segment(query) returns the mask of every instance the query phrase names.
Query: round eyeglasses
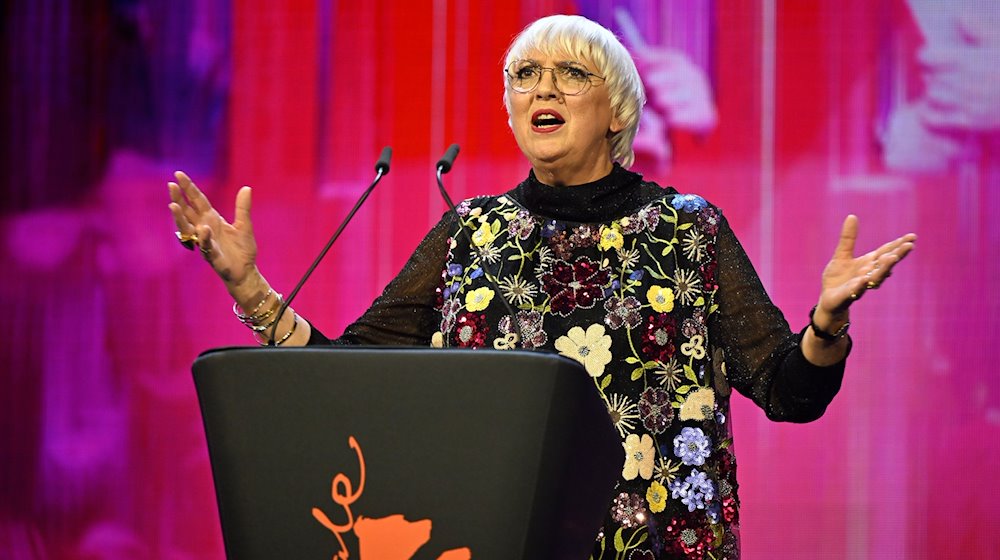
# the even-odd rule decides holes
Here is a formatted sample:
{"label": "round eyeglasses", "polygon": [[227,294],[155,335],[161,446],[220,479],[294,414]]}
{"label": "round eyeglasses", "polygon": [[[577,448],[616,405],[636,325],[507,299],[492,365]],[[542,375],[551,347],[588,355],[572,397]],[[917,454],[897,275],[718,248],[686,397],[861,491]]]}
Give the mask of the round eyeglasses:
{"label": "round eyeglasses", "polygon": [[541,66],[531,60],[514,60],[504,71],[509,85],[517,93],[528,93],[532,91],[538,86],[545,71],[551,72],[556,89],[565,95],[578,95],[584,93],[590,86],[603,81],[604,77],[588,71],[577,63],[558,63],[554,68]]}

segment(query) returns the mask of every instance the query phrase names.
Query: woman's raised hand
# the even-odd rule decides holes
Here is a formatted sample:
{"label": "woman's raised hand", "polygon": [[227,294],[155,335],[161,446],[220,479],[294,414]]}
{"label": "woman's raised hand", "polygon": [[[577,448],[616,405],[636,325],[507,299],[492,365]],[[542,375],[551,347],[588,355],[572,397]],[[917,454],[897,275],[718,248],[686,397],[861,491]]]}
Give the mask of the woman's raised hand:
{"label": "woman's raised hand", "polygon": [[822,274],[822,290],[816,312],[835,316],[844,313],[853,302],[863,296],[867,291],[879,288],[890,276],[893,268],[908,255],[914,246],[916,235],[909,233],[886,243],[878,248],[855,258],[854,252],[858,231],[858,218],[850,214],[844,221],[837,248]]}
{"label": "woman's raised hand", "polygon": [[234,220],[231,224],[225,220],[186,174],[177,170],[175,174],[176,182],[168,182],[171,201],[169,207],[175,221],[180,240],[192,240],[218,275],[224,280],[230,292],[234,292],[248,279],[258,275],[256,268],[257,247],[250,218],[251,198],[251,187],[242,187],[237,194]]}

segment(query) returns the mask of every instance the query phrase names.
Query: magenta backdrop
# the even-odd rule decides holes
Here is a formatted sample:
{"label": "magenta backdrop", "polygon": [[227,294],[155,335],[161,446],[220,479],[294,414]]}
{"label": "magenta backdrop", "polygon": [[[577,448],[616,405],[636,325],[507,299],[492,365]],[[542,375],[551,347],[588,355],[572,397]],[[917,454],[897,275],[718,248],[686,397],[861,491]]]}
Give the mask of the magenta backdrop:
{"label": "magenta backdrop", "polygon": [[463,147],[449,186],[455,198],[507,190],[528,172],[506,125],[499,60],[512,35],[539,15],[579,12],[614,28],[636,51],[653,100],[643,121],[637,168],[650,179],[707,197],[724,209],[776,301],[797,329],[817,297],[819,276],[847,212],[860,216],[862,250],[909,230],[919,234],[918,249],[883,289],[865,297],[852,311],[854,346],[843,389],[824,417],[809,425],[771,424],[747,399],[734,399],[746,559],[988,558],[1000,548],[1000,529],[990,475],[1000,471],[1000,383],[991,348],[997,341],[1000,244],[1000,6],[988,0],[640,1],[415,1],[115,0],[91,11],[69,0],[21,1],[6,7],[3,19],[3,231],[0,341],[0,558],[222,558],[222,550],[209,465],[189,367],[197,353],[211,347],[252,343],[211,271],[173,240],[165,183],[173,169],[187,169],[228,216],[237,186],[252,183],[262,269],[274,285],[288,291],[368,180],[380,147],[395,147],[392,171],[295,304],[330,336],[362,312],[444,209],[433,188],[432,165],[451,141]]}

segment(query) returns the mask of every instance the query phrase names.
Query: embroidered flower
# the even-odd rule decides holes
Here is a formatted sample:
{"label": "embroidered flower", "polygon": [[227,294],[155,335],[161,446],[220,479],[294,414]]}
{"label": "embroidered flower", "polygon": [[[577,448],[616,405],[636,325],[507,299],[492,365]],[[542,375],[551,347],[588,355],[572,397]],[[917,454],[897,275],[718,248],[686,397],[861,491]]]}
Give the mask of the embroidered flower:
{"label": "embroidered flower", "polygon": [[664,432],[673,419],[673,409],[667,392],[661,388],[649,387],[642,392],[638,405],[644,428],[655,434],[659,434]]}
{"label": "embroidered flower", "polygon": [[457,205],[456,210],[459,215],[464,217],[468,214],[470,210],[471,204],[470,200],[463,200]]}
{"label": "embroidered flower", "polygon": [[541,236],[544,238],[550,238],[554,235],[565,230],[565,225],[555,220],[551,220],[544,223],[541,230]]}
{"label": "embroidered flower", "polygon": [[633,296],[628,296],[624,298],[614,296],[605,301],[604,308],[607,313],[605,317],[604,322],[614,330],[616,330],[626,325],[630,328],[636,328],[643,322],[639,312],[641,305],[639,301]]}
{"label": "embroidered flower", "polygon": [[462,307],[462,303],[455,298],[448,298],[442,305],[441,311],[442,315],[442,320],[440,326],[440,330],[443,332],[450,332],[455,325],[456,318]]}
{"label": "embroidered flower", "polygon": [[500,280],[499,285],[504,297],[512,304],[517,305],[528,305],[538,293],[538,289],[534,284],[530,283],[519,276],[509,276]]}
{"label": "embroidered flower", "polygon": [[662,457],[657,458],[654,468],[654,477],[663,484],[668,484],[674,480],[681,467],[680,463],[675,464],[671,461]]}
{"label": "embroidered flower", "polygon": [[471,236],[473,244],[478,247],[490,244],[495,240],[496,236],[491,225],[484,221],[477,230]]}
{"label": "embroidered flower", "polygon": [[704,207],[699,213],[697,217],[697,224],[699,228],[709,235],[713,236],[717,234],[721,221],[721,217],[716,209],[711,207]]}
{"label": "embroidered flower", "polygon": [[711,480],[708,478],[707,474],[696,469],[692,469],[691,473],[686,477],[684,481],[676,480],[669,485],[672,499],[680,499],[683,504],[687,506],[691,513],[697,509],[704,509],[707,503],[715,498],[715,490]]}
{"label": "embroidered flower", "polygon": [[704,337],[699,334],[695,334],[690,339],[690,341],[681,345],[681,351],[683,355],[691,357],[697,360],[701,360],[705,357],[706,353],[705,349],[703,345]]}
{"label": "embroidered flower", "polygon": [[639,419],[638,409],[635,403],[631,402],[628,396],[616,393],[612,393],[606,400],[608,411],[612,421],[622,438],[630,431],[635,428],[635,421]]}
{"label": "embroidered flower", "polygon": [[[548,340],[548,336],[543,329],[543,315],[537,311],[531,311],[517,311],[517,317],[518,323],[521,329],[521,333],[524,338],[521,342],[523,348],[528,349],[532,349],[540,347],[546,344]],[[510,331],[510,317],[506,316],[507,321],[505,333]],[[501,318],[500,328],[504,329],[504,322]]]}
{"label": "embroidered flower", "polygon": [[619,250],[623,248],[624,244],[624,239],[619,225],[613,223],[611,227],[606,226],[602,226],[599,233],[600,239],[599,246],[601,250],[606,251],[612,249]]}
{"label": "embroidered flower", "polygon": [[695,272],[690,270],[678,269],[675,273],[673,278],[676,292],[675,296],[685,305],[692,304],[701,293],[700,286],[700,279],[696,276]]}
{"label": "embroidered flower", "polygon": [[500,248],[491,243],[479,248],[478,253],[481,259],[485,262],[491,264],[495,263],[500,260],[501,256],[502,256]]}
{"label": "embroidered flower", "polygon": [[495,295],[494,291],[488,287],[481,287],[466,293],[465,302],[467,311],[481,311],[487,308]]}
{"label": "embroidered flower", "polygon": [[688,338],[698,335],[704,336],[707,332],[705,325],[694,318],[687,318],[682,322],[681,333]]}
{"label": "embroidered flower", "polygon": [[698,230],[693,228],[688,229],[682,244],[682,249],[686,257],[690,260],[696,262],[701,262],[707,254],[706,249],[706,241],[704,237]]}
{"label": "embroidered flower", "polygon": [[650,316],[641,340],[642,352],[651,358],[666,363],[675,353],[674,339],[676,335],[676,325],[674,319],[665,313]]}
{"label": "embroidered flower", "polygon": [[653,370],[653,374],[658,380],[660,385],[665,387],[669,391],[674,391],[679,386],[683,379],[684,375],[683,367],[675,357],[671,357],[667,362]]}
{"label": "embroidered flower", "polygon": [[574,248],[581,248],[593,246],[599,242],[601,234],[600,229],[592,225],[587,224],[583,224],[574,228],[572,234],[569,238],[570,245]]}
{"label": "embroidered flower", "polygon": [[654,480],[651,483],[646,493],[646,498],[650,511],[656,513],[664,511],[668,495],[667,490],[662,484]]}
{"label": "embroidered flower", "polygon": [[674,304],[674,294],[672,290],[658,285],[652,285],[647,292],[647,299],[655,312],[662,313],[668,313],[673,310]]}
{"label": "embroidered flower", "polygon": [[634,480],[638,475],[648,481],[652,476],[655,456],[652,437],[646,433],[641,436],[634,434],[629,434],[623,443],[625,454],[625,461],[622,472],[622,477],[626,480]]}
{"label": "embroidered flower", "polygon": [[715,392],[710,388],[701,387],[689,393],[685,401],[681,406],[679,415],[681,420],[705,420],[711,417],[715,404]]}
{"label": "embroidered flower", "polygon": [[593,307],[596,301],[604,298],[604,287],[610,285],[610,274],[608,269],[601,268],[599,264],[585,257],[581,256],[572,264],[562,261],[554,262],[551,272],[544,274],[541,279],[543,291],[551,296],[550,305],[552,312],[564,317],[569,315],[576,308],[589,309]]}
{"label": "embroidered flower", "polygon": [[703,465],[710,454],[711,441],[701,428],[684,427],[679,435],[676,436],[673,441],[674,449],[674,455],[681,459],[682,464],[699,466]]}
{"label": "embroidered flower", "polygon": [[[626,250],[622,248],[617,249],[617,255],[621,264],[621,268],[624,270],[629,270],[634,268],[638,263],[640,258],[640,254],[639,250],[634,248]],[[632,273],[639,272],[643,272],[640,270]],[[638,278],[631,278],[634,280]]]}
{"label": "embroidered flower", "polygon": [[610,350],[612,340],[610,336],[606,335],[604,326],[599,324],[591,324],[585,332],[580,326],[571,328],[566,335],[560,337],[556,340],[554,345],[560,354],[575,360],[583,364],[588,374],[593,377],[597,377],[603,374],[606,366],[611,360],[612,356]]}
{"label": "embroidered flower", "polygon": [[646,229],[652,230],[657,227],[660,216],[660,207],[655,205],[642,208],[636,213],[622,220],[622,230],[624,234],[633,234],[638,233]]}
{"label": "embroidered flower", "polygon": [[674,208],[678,210],[683,210],[686,212],[695,212],[703,208],[707,207],[707,201],[703,198],[697,195],[691,194],[678,194],[673,199],[671,203]]}
{"label": "embroidered flower", "polygon": [[698,270],[705,290],[710,291],[718,290],[718,286],[716,278],[717,268],[717,261],[713,260],[700,266]]}
{"label": "embroidered flower", "polygon": [[521,240],[525,240],[531,236],[535,226],[535,222],[526,210],[520,210],[513,219],[508,222],[508,232],[513,237],[515,236]]}
{"label": "embroidered flower", "polygon": [[611,513],[612,518],[623,527],[630,528],[644,525],[648,516],[644,501],[639,495],[631,493],[623,492],[618,495],[612,502]]}
{"label": "embroidered flower", "polygon": [[475,348],[482,347],[485,343],[486,337],[489,331],[484,314],[479,314],[465,312],[457,317],[455,334],[456,342],[459,347],[470,347]]}
{"label": "embroidered flower", "polygon": [[431,347],[436,348],[442,348],[444,341],[443,333],[440,331],[433,333],[431,340]]}

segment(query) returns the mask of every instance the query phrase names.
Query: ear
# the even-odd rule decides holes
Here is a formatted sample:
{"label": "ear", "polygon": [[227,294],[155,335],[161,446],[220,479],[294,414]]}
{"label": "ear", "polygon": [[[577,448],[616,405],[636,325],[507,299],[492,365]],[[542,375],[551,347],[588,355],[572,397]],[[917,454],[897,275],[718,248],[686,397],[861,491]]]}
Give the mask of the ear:
{"label": "ear", "polygon": [[612,134],[616,134],[620,132],[625,128],[618,116],[613,116],[609,129]]}

